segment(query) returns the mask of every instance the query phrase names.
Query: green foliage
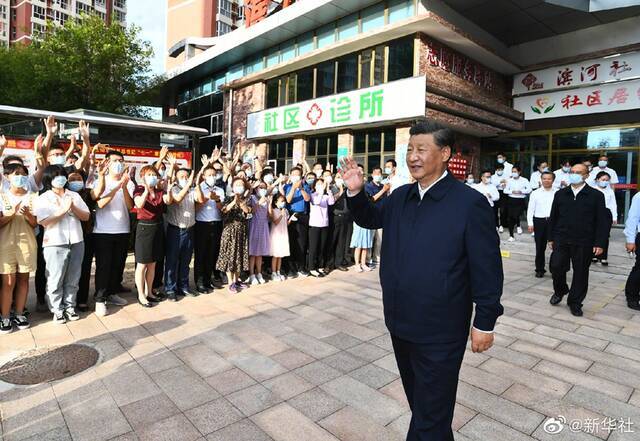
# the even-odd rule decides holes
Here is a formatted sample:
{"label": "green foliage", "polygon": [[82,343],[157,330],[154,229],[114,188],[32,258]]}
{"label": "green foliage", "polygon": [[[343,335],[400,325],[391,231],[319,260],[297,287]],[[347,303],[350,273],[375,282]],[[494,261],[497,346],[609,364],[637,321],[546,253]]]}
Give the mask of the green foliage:
{"label": "green foliage", "polygon": [[150,60],[154,53],[149,43],[139,38],[139,28],[131,25],[126,29],[115,22],[107,25],[99,16],[84,16],[79,20],[70,20],[64,26],[48,25],[47,31],[41,38],[37,38],[29,45],[19,45],[6,49],[0,49],[0,103],[10,105],[57,111],[64,111],[80,108],[139,116],[147,116],[137,106],[151,105],[154,95],[158,93],[163,78],[151,75]]}

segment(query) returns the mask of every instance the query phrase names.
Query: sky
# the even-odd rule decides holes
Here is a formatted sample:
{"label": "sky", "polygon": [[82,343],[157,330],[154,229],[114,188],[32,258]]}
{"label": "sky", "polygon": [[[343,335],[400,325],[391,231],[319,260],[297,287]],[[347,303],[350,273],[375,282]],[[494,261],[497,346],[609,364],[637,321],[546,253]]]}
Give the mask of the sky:
{"label": "sky", "polygon": [[127,2],[127,23],[138,25],[141,29],[141,38],[150,41],[154,49],[154,57],[152,61],[152,65],[153,73],[158,74],[164,73],[164,64],[166,49],[166,16],[167,0],[132,0]]}

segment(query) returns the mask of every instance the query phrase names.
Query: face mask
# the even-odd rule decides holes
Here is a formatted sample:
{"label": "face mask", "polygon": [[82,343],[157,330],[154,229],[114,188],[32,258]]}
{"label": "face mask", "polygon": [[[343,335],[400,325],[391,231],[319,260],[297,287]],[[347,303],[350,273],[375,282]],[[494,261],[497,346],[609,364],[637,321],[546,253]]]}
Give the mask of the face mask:
{"label": "face mask", "polygon": [[158,178],[154,175],[148,175],[146,176],[145,177],[145,181],[149,187],[154,187],[156,186],[158,182]]}
{"label": "face mask", "polygon": [[563,172],[568,173],[570,172],[571,168],[566,166],[563,166],[562,168]]}
{"label": "face mask", "polygon": [[215,178],[216,181],[223,179],[223,174],[221,173],[216,173]]}
{"label": "face mask", "polygon": [[331,176],[326,176],[323,178],[324,180],[327,184],[331,184],[333,180]]}
{"label": "face mask", "polygon": [[236,166],[235,169],[236,172],[240,172],[242,169],[242,167],[240,166]]}
{"label": "face mask", "polygon": [[234,194],[238,195],[242,195],[245,191],[245,190],[244,186],[234,186],[233,189]]}
{"label": "face mask", "polygon": [[297,183],[301,180],[300,176],[291,176],[291,178],[290,179],[293,184]]}
{"label": "face mask", "polygon": [[160,177],[163,178],[166,176],[166,169],[160,169],[159,172]]}
{"label": "face mask", "polygon": [[319,192],[324,192],[325,188],[325,186],[323,185],[317,185],[316,188],[316,192],[321,193]]}
{"label": "face mask", "polygon": [[272,195],[276,195],[279,194],[279,189],[276,187],[275,186],[272,190]]}
{"label": "face mask", "polygon": [[472,178],[467,178],[467,183],[472,184],[474,183],[474,179]]}
{"label": "face mask", "polygon": [[575,173],[571,173],[569,177],[569,180],[570,184],[574,185],[581,184],[583,181],[583,176],[579,174]]}
{"label": "face mask", "polygon": [[497,161],[499,164],[503,164],[505,161],[506,160],[502,158],[498,158]]}
{"label": "face mask", "polygon": [[258,195],[262,198],[266,196],[267,194],[267,189],[261,188],[258,191]]}
{"label": "face mask", "polygon": [[610,184],[609,181],[598,181],[597,183],[599,187],[603,188],[607,188],[609,185]]}
{"label": "face mask", "polygon": [[598,164],[598,166],[602,168],[606,168],[608,164],[608,161],[599,161]]}
{"label": "face mask", "polygon": [[285,207],[285,202],[284,202],[281,201],[277,203],[277,208],[282,209]]}
{"label": "face mask", "polygon": [[310,186],[311,186],[315,183],[315,179],[311,178],[310,178],[306,180],[306,183]]}
{"label": "face mask", "polygon": [[115,162],[110,165],[110,170],[112,173],[117,175],[122,173],[124,170],[124,163],[120,162]]}
{"label": "face mask", "polygon": [[264,177],[264,182],[270,185],[274,182],[274,178],[273,175],[267,175],[265,176]]}
{"label": "face mask", "polygon": [[542,170],[542,172],[548,172],[549,170],[549,168],[548,167],[544,167]]}
{"label": "face mask", "polygon": [[56,176],[56,177],[52,179],[51,184],[53,188],[57,188],[58,189],[63,188],[66,184],[68,179],[64,176]]}
{"label": "face mask", "polygon": [[213,187],[215,184],[215,177],[213,176],[209,176],[205,178],[205,180],[206,184],[210,187]]}
{"label": "face mask", "polygon": [[499,176],[502,176],[504,172],[501,170],[497,171],[496,170],[496,174]]}
{"label": "face mask", "polygon": [[377,176],[373,176],[373,181],[376,183],[380,183],[382,180],[382,176],[380,175],[375,175]]}
{"label": "face mask", "polygon": [[511,175],[512,178],[517,178],[519,177],[519,173],[517,172],[512,172]]}
{"label": "face mask", "polygon": [[313,171],[316,176],[321,176],[323,172],[323,170],[322,169],[318,169]]}
{"label": "face mask", "polygon": [[13,175],[11,178],[11,184],[16,188],[26,188],[26,187],[28,183],[28,177],[23,175]]}
{"label": "face mask", "polygon": [[254,177],[253,176],[253,171],[249,169],[248,169],[244,171],[246,172],[245,173],[248,178]]}
{"label": "face mask", "polygon": [[483,177],[482,179],[485,184],[489,184],[491,181],[491,177]]}
{"label": "face mask", "polygon": [[390,167],[386,167],[384,170],[384,173],[388,175],[392,173],[392,169]]}
{"label": "face mask", "polygon": [[62,155],[56,155],[58,156],[53,156],[50,161],[51,166],[52,165],[55,165],[64,166],[66,161],[65,157]]}
{"label": "face mask", "polygon": [[69,182],[68,185],[69,190],[73,191],[74,192],[78,192],[84,189],[84,183],[81,181],[71,181],[73,182]]}
{"label": "face mask", "polygon": [[179,179],[178,181],[178,185],[182,188],[186,187],[187,183],[187,180],[185,179]]}
{"label": "face mask", "polygon": [[336,185],[341,186],[343,186],[344,182],[344,180],[340,178],[336,178]]}

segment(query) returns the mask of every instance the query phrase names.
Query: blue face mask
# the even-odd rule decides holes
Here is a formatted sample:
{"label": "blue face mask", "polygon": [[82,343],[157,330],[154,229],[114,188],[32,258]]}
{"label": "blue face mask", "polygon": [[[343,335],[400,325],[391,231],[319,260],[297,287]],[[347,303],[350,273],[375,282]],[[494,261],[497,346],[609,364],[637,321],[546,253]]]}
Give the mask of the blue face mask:
{"label": "blue face mask", "polygon": [[570,172],[571,168],[572,167],[564,166],[562,168],[563,172],[568,173]]}
{"label": "blue face mask", "polygon": [[583,181],[583,176],[579,174],[575,173],[571,173],[569,176],[569,183],[573,185],[577,185],[582,183]]}
{"label": "blue face mask", "polygon": [[390,175],[392,172],[392,168],[388,167],[387,166],[384,170],[384,173],[388,175]]}
{"label": "blue face mask", "polygon": [[148,186],[153,188],[154,187],[156,186],[158,182],[158,178],[154,175],[146,175],[144,179]]}
{"label": "blue face mask", "polygon": [[57,165],[64,166],[66,161],[64,155],[59,155],[52,157],[50,163],[52,165]]}
{"label": "blue face mask", "polygon": [[314,182],[315,184],[315,179],[307,179],[306,182],[309,186],[313,186]]}
{"label": "blue face mask", "polygon": [[64,188],[67,182],[67,178],[64,176],[57,176],[52,179],[51,184],[53,188]]}
{"label": "blue face mask", "polygon": [[609,187],[610,184],[609,181],[597,181],[597,185],[602,188],[606,188]]}
{"label": "blue face mask", "polygon": [[11,178],[11,184],[16,188],[26,188],[28,183],[28,177],[23,175],[13,175]]}
{"label": "blue face mask", "polygon": [[78,192],[84,189],[84,183],[81,181],[71,181],[73,182],[69,182],[68,186],[69,190],[76,192]]}
{"label": "blue face mask", "polygon": [[498,158],[497,161],[499,164],[503,164],[505,161],[506,160],[502,158]]}

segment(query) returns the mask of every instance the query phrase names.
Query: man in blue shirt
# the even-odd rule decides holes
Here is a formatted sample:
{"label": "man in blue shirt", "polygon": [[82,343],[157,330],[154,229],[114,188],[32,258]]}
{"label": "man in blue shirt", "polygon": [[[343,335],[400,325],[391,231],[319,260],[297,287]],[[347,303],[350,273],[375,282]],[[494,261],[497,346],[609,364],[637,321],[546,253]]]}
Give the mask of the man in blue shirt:
{"label": "man in blue shirt", "polygon": [[633,198],[626,222],[624,232],[626,239],[626,248],[629,253],[636,253],[636,262],[629,275],[627,281],[625,288],[625,293],[628,307],[634,310],[640,311],[640,258],[638,252],[640,248],[640,234],[638,234],[640,227],[640,193],[637,193]]}
{"label": "man in blue shirt", "polygon": [[302,180],[302,169],[298,167],[294,167],[290,173],[290,182],[284,186],[284,193],[287,201],[287,205],[291,218],[291,222],[288,228],[291,256],[289,259],[289,274],[294,277],[299,276],[304,277],[308,276],[306,265],[307,260],[309,219],[309,202],[311,198],[311,188],[309,182],[313,185],[311,178],[307,178],[307,182]]}

